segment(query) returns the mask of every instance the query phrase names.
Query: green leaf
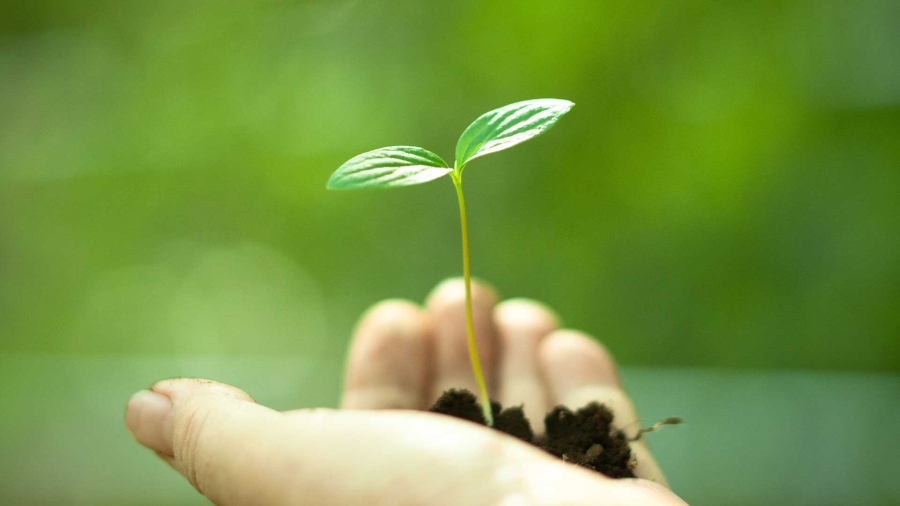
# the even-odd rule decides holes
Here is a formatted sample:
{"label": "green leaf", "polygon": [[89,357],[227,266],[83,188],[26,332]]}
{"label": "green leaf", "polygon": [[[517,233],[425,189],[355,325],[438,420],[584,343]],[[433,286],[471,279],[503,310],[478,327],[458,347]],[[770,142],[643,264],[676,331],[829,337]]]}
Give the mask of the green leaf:
{"label": "green leaf", "polygon": [[358,155],[345,163],[333,173],[327,184],[327,189],[354,189],[387,188],[420,184],[439,178],[452,171],[438,155],[419,147],[407,146],[395,146],[377,149]]}
{"label": "green leaf", "polygon": [[515,103],[487,112],[474,121],[462,134],[456,146],[456,159],[460,168],[473,159],[484,155],[509,148],[539,135],[554,125],[560,117],[569,111],[574,105],[571,101],[556,99],[534,99]]}

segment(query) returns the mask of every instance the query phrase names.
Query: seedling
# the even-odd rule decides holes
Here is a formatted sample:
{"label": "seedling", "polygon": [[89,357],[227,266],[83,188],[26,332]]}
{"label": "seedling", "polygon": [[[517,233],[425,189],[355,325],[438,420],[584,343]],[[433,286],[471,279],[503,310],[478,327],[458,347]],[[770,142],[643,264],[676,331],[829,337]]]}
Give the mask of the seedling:
{"label": "seedling", "polygon": [[479,117],[462,133],[455,150],[456,159],[452,168],[437,155],[420,147],[396,146],[381,148],[358,155],[345,163],[334,172],[327,183],[327,189],[368,189],[400,187],[424,183],[449,175],[455,187],[459,205],[462,239],[462,251],[468,349],[473,372],[478,386],[481,407],[488,426],[494,426],[490,403],[478,355],[473,327],[467,218],[462,183],[462,175],[467,164],[476,158],[509,148],[541,134],[551,127],[575,105],[571,101],[555,99],[538,99],[514,103],[488,112]]}

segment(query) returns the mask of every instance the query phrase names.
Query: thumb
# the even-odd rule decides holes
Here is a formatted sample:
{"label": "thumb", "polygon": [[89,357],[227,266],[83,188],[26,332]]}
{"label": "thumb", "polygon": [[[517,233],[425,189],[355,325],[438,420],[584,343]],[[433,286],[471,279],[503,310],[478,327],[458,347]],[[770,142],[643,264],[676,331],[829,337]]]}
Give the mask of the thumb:
{"label": "thumb", "polygon": [[255,403],[249,395],[239,389],[213,381],[197,379],[174,379],[162,381],[132,396],[126,410],[125,423],[128,430],[139,443],[153,451],[177,470],[200,492],[217,504],[241,504],[254,502],[274,492],[265,488],[267,481],[249,472],[254,470],[263,471],[267,466],[260,444],[247,438],[253,434],[263,433],[281,418],[280,413]]}

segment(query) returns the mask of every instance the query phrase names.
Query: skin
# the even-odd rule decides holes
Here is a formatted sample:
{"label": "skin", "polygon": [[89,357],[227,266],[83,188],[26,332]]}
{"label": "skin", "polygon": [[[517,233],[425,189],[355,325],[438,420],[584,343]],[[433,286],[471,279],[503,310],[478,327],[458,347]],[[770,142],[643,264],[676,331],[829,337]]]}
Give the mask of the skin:
{"label": "skin", "polygon": [[[685,505],[666,486],[665,479],[642,440],[631,445],[637,458],[636,479],[614,480],[556,459],[536,448],[485,427],[449,417],[422,412],[448,387],[475,389],[467,353],[463,282],[455,278],[438,285],[422,307],[404,300],[385,300],[366,311],[357,326],[349,354],[341,410],[313,409],[278,412],[257,404],[240,389],[208,380],[178,379],[162,381],[130,398],[126,413],[126,427],[136,440],[180,472],[201,493],[218,505],[285,505],[352,506],[357,505],[502,506],[625,505],[644,506]],[[488,388],[503,405],[525,404],[526,415],[539,421],[552,406],[561,403],[576,408],[596,399],[612,407],[619,427],[631,435],[639,427],[635,410],[622,389],[612,357],[597,341],[578,331],[560,329],[556,315],[540,303],[518,298],[497,304],[494,291],[482,283],[473,283],[474,324]]]}

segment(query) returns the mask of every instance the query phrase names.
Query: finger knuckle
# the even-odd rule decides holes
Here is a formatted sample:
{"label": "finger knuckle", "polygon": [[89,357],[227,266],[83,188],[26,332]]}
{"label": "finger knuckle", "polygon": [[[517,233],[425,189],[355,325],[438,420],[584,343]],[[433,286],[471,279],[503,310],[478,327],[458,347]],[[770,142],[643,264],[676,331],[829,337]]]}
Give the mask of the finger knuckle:
{"label": "finger knuckle", "polygon": [[207,435],[210,420],[214,414],[215,406],[209,403],[197,401],[187,401],[182,408],[175,413],[173,440],[173,447],[174,455],[189,482],[202,493],[201,480],[204,470],[209,466],[203,459],[202,447]]}

